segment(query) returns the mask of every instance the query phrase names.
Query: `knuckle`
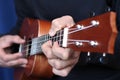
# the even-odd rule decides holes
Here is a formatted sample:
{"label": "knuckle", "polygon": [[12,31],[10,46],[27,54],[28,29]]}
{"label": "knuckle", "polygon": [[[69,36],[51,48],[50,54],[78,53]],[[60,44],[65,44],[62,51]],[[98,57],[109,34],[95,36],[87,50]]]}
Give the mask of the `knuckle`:
{"label": "knuckle", "polygon": [[1,37],[1,41],[2,41],[6,42],[7,38],[7,36],[3,36],[5,37]]}
{"label": "knuckle", "polygon": [[56,61],[54,65],[55,65],[55,68],[59,70],[60,69],[62,68],[62,64],[60,62]]}
{"label": "knuckle", "polygon": [[46,51],[45,54],[47,58],[52,58],[53,56],[52,57],[52,52],[50,51]]}
{"label": "knuckle", "polygon": [[53,46],[52,51],[53,53],[57,53],[58,51],[57,52],[57,47],[55,46]]}
{"label": "knuckle", "polygon": [[8,67],[13,66],[15,64],[11,63],[8,62],[6,65]]}
{"label": "knuckle", "polygon": [[[55,30],[58,30],[61,29],[62,26],[62,24],[60,24],[60,18],[55,19],[52,21],[52,25],[56,26],[54,27]],[[52,28],[53,28],[53,27]]]}
{"label": "knuckle", "polygon": [[65,70],[57,70],[54,68],[52,68],[52,71],[53,73],[62,77],[66,77],[68,74],[69,73]]}
{"label": "knuckle", "polygon": [[70,73],[66,70],[63,70],[61,73],[61,76],[65,77],[69,75],[67,74]]}
{"label": "knuckle", "polygon": [[41,48],[44,53],[45,48],[45,44],[44,44],[40,46],[42,47]]}
{"label": "knuckle", "polygon": [[41,45],[41,48],[43,51],[47,49],[48,47],[48,42],[45,42],[45,43]]}
{"label": "knuckle", "polygon": [[67,60],[69,57],[69,53],[63,53],[63,55],[62,55],[64,60]]}
{"label": "knuckle", "polygon": [[67,48],[64,52],[63,54],[62,52],[62,56],[64,60],[66,60],[70,58],[72,54],[71,49]]}
{"label": "knuckle", "polygon": [[3,62],[8,62],[8,60],[6,56],[2,57]]}
{"label": "knuckle", "polygon": [[19,65],[23,64],[23,61],[20,59],[16,61],[17,62],[13,64],[15,65]]}
{"label": "knuckle", "polygon": [[18,35],[14,35],[13,39],[14,37],[14,40],[18,40],[19,42],[20,37]]}
{"label": "knuckle", "polygon": [[68,15],[66,16],[69,20],[73,20],[72,16]]}
{"label": "knuckle", "polygon": [[18,65],[18,66],[24,64],[25,64],[22,59],[18,59],[18,60],[13,61],[15,62],[11,62],[7,65],[13,66]]}
{"label": "knuckle", "polygon": [[17,39],[21,38],[17,35],[13,36]]}
{"label": "knuckle", "polygon": [[58,19],[54,19],[53,21],[52,19],[52,24],[58,24]]}

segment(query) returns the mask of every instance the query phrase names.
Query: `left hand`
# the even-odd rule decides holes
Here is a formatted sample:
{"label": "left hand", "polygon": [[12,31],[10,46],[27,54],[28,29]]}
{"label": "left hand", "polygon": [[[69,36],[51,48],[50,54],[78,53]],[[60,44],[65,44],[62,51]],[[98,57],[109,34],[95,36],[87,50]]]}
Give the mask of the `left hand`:
{"label": "left hand", "polygon": [[[42,45],[42,49],[44,53],[48,59],[49,64],[51,65],[53,69],[53,73],[60,76],[67,76],[71,70],[75,65],[78,61],[80,53],[81,52],[76,52],[69,48],[63,48],[59,46],[58,42],[54,42],[53,46],[51,41],[49,41],[47,42]],[[55,19],[52,21],[52,26],[50,30],[50,35],[53,36],[56,32],[57,31],[67,26],[68,27],[72,26],[73,24],[74,26],[74,22],[72,18],[73,17],[67,16],[63,16],[63,17]]]}

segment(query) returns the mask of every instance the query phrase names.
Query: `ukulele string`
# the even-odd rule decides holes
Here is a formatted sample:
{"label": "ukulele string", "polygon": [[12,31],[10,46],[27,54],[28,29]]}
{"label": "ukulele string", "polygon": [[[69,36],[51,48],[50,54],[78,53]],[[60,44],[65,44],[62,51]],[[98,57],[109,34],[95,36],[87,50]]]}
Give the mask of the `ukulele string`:
{"label": "ukulele string", "polygon": [[[75,42],[81,42],[82,44],[82,42],[86,43],[84,42],[88,43],[92,40],[78,40],[68,39],[68,44],[67,42],[68,45],[73,44],[75,44]],[[36,52],[40,50],[42,45],[40,43],[38,47],[37,45],[37,48],[34,48],[34,52],[35,50]],[[21,52],[28,52],[32,49],[26,49]],[[59,43],[63,42],[62,41],[62,39],[57,41],[59,41]],[[34,45],[38,44],[39,43],[34,43]],[[62,45],[62,44],[58,44],[61,45]],[[41,42],[42,42],[42,41],[41,40]],[[33,45],[33,44],[32,43],[32,45]]]}
{"label": "ukulele string", "polygon": [[[68,34],[74,33],[79,31],[87,29],[93,27],[95,25],[90,25],[79,29],[77,28],[73,28],[69,29],[70,32]],[[27,40],[26,44],[27,43],[28,43],[32,41],[33,40]],[[39,38],[45,36],[45,35],[41,36],[36,38]],[[61,29],[63,30],[59,30],[63,32],[65,30]],[[46,36],[49,36],[49,34],[46,34]],[[34,39],[36,39],[35,37]],[[71,32],[71,30],[72,30],[72,31]]]}
{"label": "ukulele string", "polygon": [[94,25],[90,25],[85,27],[79,28],[73,28],[69,30],[73,30],[70,32],[69,33],[69,34],[77,32],[83,30],[93,27],[94,27]]}
{"label": "ukulele string", "polygon": [[[75,42],[88,42],[89,44],[90,40],[68,40],[68,44],[67,42],[68,46],[70,44],[75,44]],[[38,46],[36,47],[38,48],[34,48],[34,52],[35,50],[36,52],[40,51],[42,45],[41,44]],[[22,51],[24,54],[24,52],[28,52],[32,49],[27,49]],[[60,40],[58,41],[63,41],[61,40]],[[59,45],[61,45],[60,43]],[[72,42],[69,42],[70,41]]]}
{"label": "ukulele string", "polygon": [[[56,36],[51,38],[38,41],[35,42],[31,44],[28,44],[24,45],[24,48],[34,45],[43,43],[49,40],[50,40],[62,37],[64,35],[59,35],[61,36]],[[29,40],[29,42],[31,41],[33,40]],[[59,41],[61,40],[56,40]],[[36,37],[36,39],[37,39],[37,38]]]}
{"label": "ukulele string", "polygon": [[[37,47],[40,48],[41,48],[41,42],[42,43],[52,39],[56,39],[62,37],[64,35],[61,35],[57,36],[59,35],[52,37],[48,39],[40,40],[42,41],[31,43],[33,44],[28,44],[24,45],[24,48],[28,47],[33,45],[40,44],[40,46]],[[67,29],[69,30],[68,34],[70,34],[83,30],[93,27],[93,25],[89,25],[89,26],[84,27],[80,29],[76,28]],[[75,44],[75,42],[90,42],[92,40],[76,40],[68,39],[68,44],[67,42],[68,46],[70,44]],[[28,40],[27,43],[31,42],[33,40]],[[57,40],[58,42],[62,42],[63,38],[62,40]],[[33,39],[38,39],[39,38],[43,36],[41,36],[37,38],[35,38]],[[28,52],[30,49],[27,49]],[[61,30],[59,31],[63,31],[65,30]],[[49,36],[48,33],[47,36]],[[44,36],[46,35],[42,35]],[[61,45],[60,43],[59,45]],[[72,31],[71,32],[71,30],[72,30]],[[69,43],[69,41],[70,41],[70,42]],[[37,52],[37,49],[36,50]]]}
{"label": "ukulele string", "polygon": [[[33,45],[38,44],[45,42],[49,40],[56,39],[62,37],[64,35],[58,35],[60,36],[55,36],[48,39],[45,39],[38,42],[34,42],[33,44],[27,44],[23,47],[28,47]],[[93,26],[89,26],[82,29],[79,29],[75,28],[69,29],[68,35],[69,34],[71,34],[82,30],[87,29]],[[28,40],[26,43],[32,42],[32,40]],[[41,37],[35,38],[33,39],[38,39],[42,37],[43,36],[39,36]],[[64,30],[59,30],[62,31]],[[46,36],[46,35],[42,35],[45,36]],[[59,41],[58,39],[57,41]],[[74,30],[73,31],[73,29],[74,29]],[[76,29],[77,29],[77,30],[76,31]],[[72,31],[71,32],[71,30],[72,30]],[[48,36],[49,35],[47,35],[47,36]]]}

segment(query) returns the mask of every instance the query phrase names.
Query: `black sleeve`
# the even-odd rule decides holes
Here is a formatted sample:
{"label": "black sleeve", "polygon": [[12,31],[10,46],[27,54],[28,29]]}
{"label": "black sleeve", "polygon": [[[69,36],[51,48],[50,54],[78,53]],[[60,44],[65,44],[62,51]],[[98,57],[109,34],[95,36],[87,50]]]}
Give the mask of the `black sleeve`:
{"label": "black sleeve", "polygon": [[[18,35],[19,34],[20,28],[22,24],[22,22],[24,19],[25,18],[25,14],[24,14],[25,9],[27,9],[25,7],[22,7],[25,4],[21,3],[22,1],[19,0],[14,0],[14,4],[15,4],[15,11],[16,11],[16,15],[17,15],[17,21],[15,27],[8,34],[16,35],[16,34]],[[25,9],[22,8],[25,8]],[[24,2],[24,1],[23,1]]]}

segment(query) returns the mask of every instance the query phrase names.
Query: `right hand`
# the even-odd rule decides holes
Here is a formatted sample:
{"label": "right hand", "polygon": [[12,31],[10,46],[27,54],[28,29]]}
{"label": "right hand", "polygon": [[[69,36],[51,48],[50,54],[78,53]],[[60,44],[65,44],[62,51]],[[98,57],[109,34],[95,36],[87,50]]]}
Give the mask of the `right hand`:
{"label": "right hand", "polygon": [[22,44],[26,41],[22,39],[18,36],[17,35],[11,36],[13,35],[7,35],[5,36],[0,37],[0,66],[2,67],[6,67],[19,66],[26,67],[27,61],[28,63],[27,59],[23,58],[21,57],[23,57],[22,53],[10,53],[10,51],[7,51],[4,49],[9,47],[14,43],[18,44]]}

